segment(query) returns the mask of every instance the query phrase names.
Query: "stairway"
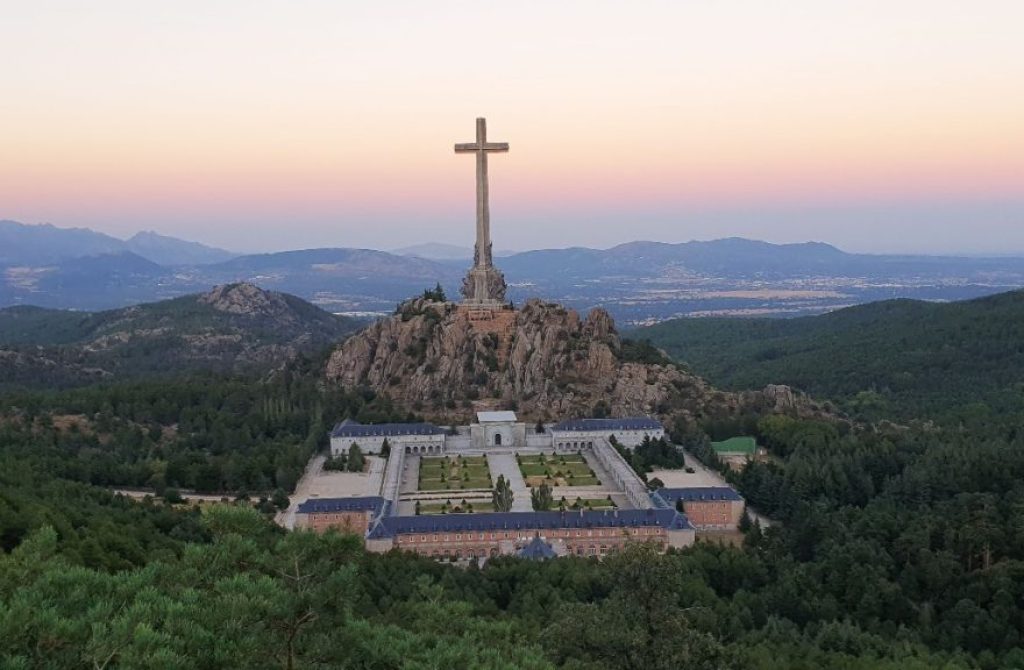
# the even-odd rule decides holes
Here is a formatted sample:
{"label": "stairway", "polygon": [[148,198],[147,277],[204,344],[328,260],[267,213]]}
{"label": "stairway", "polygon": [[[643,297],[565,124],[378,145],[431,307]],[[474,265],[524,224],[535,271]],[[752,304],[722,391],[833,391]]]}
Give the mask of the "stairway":
{"label": "stairway", "polygon": [[499,369],[505,369],[510,355],[515,329],[516,311],[504,309],[500,310],[482,309],[474,308],[461,311],[476,333],[497,335],[498,340],[496,351],[496,356]]}

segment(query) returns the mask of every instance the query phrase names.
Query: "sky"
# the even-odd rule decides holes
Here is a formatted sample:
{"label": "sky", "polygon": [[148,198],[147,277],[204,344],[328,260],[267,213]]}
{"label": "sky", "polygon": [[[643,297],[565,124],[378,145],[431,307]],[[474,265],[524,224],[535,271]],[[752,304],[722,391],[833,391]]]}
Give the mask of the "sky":
{"label": "sky", "polygon": [[473,157],[453,154],[453,143],[473,141],[475,117],[488,117],[489,140],[510,142],[511,150],[490,160],[492,238],[496,248],[605,247],[639,238],[669,242],[739,236],[778,242],[827,241],[850,251],[989,254],[1024,253],[1024,3],[1019,0],[760,0],[413,2],[176,0],[172,2],[0,0],[0,219],[96,229],[122,238],[146,229],[246,252],[325,246],[392,248],[432,241],[472,246],[475,214]]}

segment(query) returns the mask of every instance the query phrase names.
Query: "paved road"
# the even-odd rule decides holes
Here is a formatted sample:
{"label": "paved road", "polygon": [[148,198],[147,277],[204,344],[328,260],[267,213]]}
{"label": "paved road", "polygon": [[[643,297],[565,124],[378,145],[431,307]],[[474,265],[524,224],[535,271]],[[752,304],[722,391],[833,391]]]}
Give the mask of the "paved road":
{"label": "paved road", "polygon": [[408,493],[413,493],[418,491],[418,487],[420,455],[409,454],[404,456],[403,469],[401,477],[401,483],[399,491],[401,494]]}
{"label": "paved road", "polygon": [[503,453],[489,453],[487,458],[492,480],[496,483],[499,475],[503,475],[510,485],[513,495],[512,512],[525,512],[532,511],[532,506],[529,488],[525,484],[515,457],[510,451]]}
{"label": "paved road", "polygon": [[[710,481],[712,486],[730,486],[718,471],[712,469],[707,467],[688,451],[681,447],[678,447],[684,452],[686,459],[686,465],[694,469],[696,474],[703,479]],[[775,523],[774,521],[756,511],[748,503],[747,511],[752,521],[757,520],[763,529]]]}
{"label": "paved road", "polygon": [[314,480],[321,472],[326,459],[325,455],[320,454],[313,457],[309,462],[302,476],[298,482],[294,493],[289,497],[290,503],[289,507],[276,515],[275,522],[289,530],[294,529],[296,512],[298,505],[310,497]]}
{"label": "paved road", "polygon": [[381,493],[385,471],[386,459],[382,458],[371,458],[369,462],[368,475],[369,479],[366,496],[378,495]]}

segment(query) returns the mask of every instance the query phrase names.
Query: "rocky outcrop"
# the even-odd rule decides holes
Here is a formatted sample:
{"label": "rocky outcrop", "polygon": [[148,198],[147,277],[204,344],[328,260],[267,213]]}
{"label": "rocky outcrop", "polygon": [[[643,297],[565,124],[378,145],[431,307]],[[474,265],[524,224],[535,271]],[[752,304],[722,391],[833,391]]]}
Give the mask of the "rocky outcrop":
{"label": "rocky outcrop", "polygon": [[485,408],[511,408],[527,421],[607,414],[611,416],[656,415],[667,421],[681,415],[690,418],[765,410],[810,415],[820,412],[807,398],[781,386],[741,394],[716,391],[704,380],[670,364],[660,365],[627,361],[611,315],[602,309],[593,309],[584,319],[574,310],[532,299],[517,311],[497,312],[494,319],[477,320],[472,311],[452,304],[418,299],[403,304],[394,316],[380,321],[347,340],[331,354],[325,371],[329,381],[350,388],[367,387],[439,422],[468,420],[474,410]]}
{"label": "rocky outcrop", "polygon": [[236,314],[253,314],[262,313],[267,314],[284,311],[288,307],[279,294],[274,294],[250,283],[243,282],[216,286],[206,293],[197,296],[198,303],[209,305],[218,311]]}
{"label": "rocky outcrop", "polygon": [[116,379],[201,370],[205,371],[259,373],[279,368],[301,355],[315,354],[339,341],[358,326],[353,320],[331,314],[296,297],[262,289],[246,282],[219,286],[206,293],[91,314],[42,310],[0,311],[0,331],[8,333],[30,333],[31,337],[21,336],[0,359],[0,388],[45,386],[50,387],[79,385],[109,377]]}

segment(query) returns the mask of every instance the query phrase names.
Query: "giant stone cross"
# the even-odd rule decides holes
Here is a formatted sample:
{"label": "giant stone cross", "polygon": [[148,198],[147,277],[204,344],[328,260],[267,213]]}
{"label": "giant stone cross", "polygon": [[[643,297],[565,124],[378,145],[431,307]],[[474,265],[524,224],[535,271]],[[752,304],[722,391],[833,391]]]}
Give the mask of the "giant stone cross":
{"label": "giant stone cross", "polygon": [[486,136],[486,119],[476,118],[476,142],[455,144],[455,153],[474,153],[476,157],[476,181],[477,191],[476,224],[476,241],[474,251],[474,263],[463,282],[462,291],[466,304],[484,307],[495,307],[503,305],[506,291],[506,286],[503,274],[493,266],[488,197],[488,153],[497,152],[506,152],[510,149],[507,143],[488,142]]}

